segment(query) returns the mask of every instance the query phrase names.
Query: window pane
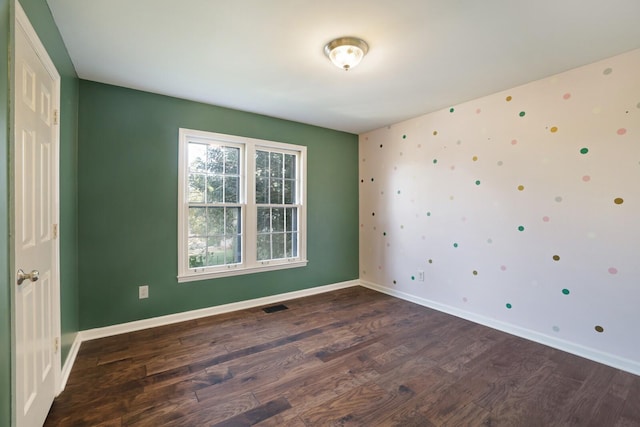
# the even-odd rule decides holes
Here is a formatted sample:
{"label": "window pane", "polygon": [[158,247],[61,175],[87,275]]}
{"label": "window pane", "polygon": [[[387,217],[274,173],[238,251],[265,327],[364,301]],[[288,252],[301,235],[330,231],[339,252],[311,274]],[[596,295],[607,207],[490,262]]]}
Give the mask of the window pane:
{"label": "window pane", "polygon": [[189,143],[188,146],[188,153],[189,171],[205,171],[206,155],[206,150],[207,146],[203,144]]}
{"label": "window pane", "polygon": [[293,254],[292,247],[293,247],[292,242],[292,234],[290,233],[286,233],[285,238],[285,255],[288,259],[294,256]]}
{"label": "window pane", "polygon": [[256,177],[269,177],[269,153],[264,151],[256,151]]}
{"label": "window pane", "polygon": [[270,177],[276,177],[283,178],[283,154],[271,152],[270,155]]}
{"label": "window pane", "polygon": [[283,208],[273,208],[271,213],[272,217],[272,226],[274,232],[280,232],[284,231],[285,213]]}
{"label": "window pane", "polygon": [[207,209],[207,235],[219,235],[224,234],[224,208],[220,207],[211,207]]}
{"label": "window pane", "polygon": [[299,243],[298,239],[299,237],[299,233],[295,232],[293,233],[292,234],[292,257],[297,257],[298,255],[298,249]]}
{"label": "window pane", "polygon": [[224,196],[225,202],[230,203],[237,203],[239,200],[239,177],[234,177],[226,176],[224,179],[225,191]]}
{"label": "window pane", "polygon": [[224,154],[222,148],[213,146],[208,146],[207,152],[208,156],[207,161],[207,171],[210,173],[222,174],[224,165]]}
{"label": "window pane", "polygon": [[271,259],[271,255],[270,242],[271,234],[261,234],[257,236],[257,260],[262,260]]}
{"label": "window pane", "polygon": [[237,237],[230,237],[227,239],[226,248],[227,246],[225,263],[228,264],[241,263],[240,250],[240,243],[241,241],[238,235]]}
{"label": "window pane", "polygon": [[240,208],[225,208],[226,214],[226,218],[225,233],[227,236],[231,236],[235,235],[240,234],[240,223],[239,219],[240,211]]}
{"label": "window pane", "polygon": [[256,180],[256,203],[261,204],[268,204],[268,188],[269,178],[257,177]]}
{"label": "window pane", "polygon": [[223,178],[220,176],[213,176],[209,175],[211,176],[207,176],[207,194],[206,203],[218,203],[222,202],[223,193],[222,188],[223,182]]}
{"label": "window pane", "polygon": [[223,265],[225,260],[226,250],[224,243],[225,243],[224,236],[213,236],[208,239],[207,258],[207,265],[210,266]]}
{"label": "window pane", "polygon": [[189,268],[195,268],[204,266],[206,261],[206,239],[202,238],[188,238],[188,252]]}
{"label": "window pane", "polygon": [[283,195],[282,188],[283,184],[281,179],[274,179],[272,178],[270,182],[270,204],[283,204]]}
{"label": "window pane", "polygon": [[285,226],[286,231],[298,231],[297,228],[297,208],[286,208],[286,219],[285,217],[286,228]]}
{"label": "window pane", "polygon": [[296,155],[286,154],[285,157],[285,165],[284,169],[285,173],[285,178],[294,179],[296,178]]}
{"label": "window pane", "polygon": [[285,257],[284,239],[285,233],[273,233],[272,236],[272,241],[273,259],[280,259]]}
{"label": "window pane", "polygon": [[206,176],[202,174],[189,174],[189,188],[188,201],[198,203],[204,203],[205,199],[204,197],[205,193],[205,182]]}
{"label": "window pane", "polygon": [[270,214],[270,208],[257,208],[257,233],[267,233],[271,231]]}
{"label": "window pane", "polygon": [[239,174],[240,166],[240,149],[233,147],[225,147],[224,152],[225,156],[224,161],[225,159],[225,174],[230,174],[235,175]]}
{"label": "window pane", "polygon": [[206,231],[207,227],[206,218],[206,208],[200,207],[189,207],[189,237],[200,236],[206,236],[207,232]]}
{"label": "window pane", "polygon": [[285,180],[284,183],[284,203],[287,204],[294,204],[296,200],[295,199],[295,181],[293,180]]}

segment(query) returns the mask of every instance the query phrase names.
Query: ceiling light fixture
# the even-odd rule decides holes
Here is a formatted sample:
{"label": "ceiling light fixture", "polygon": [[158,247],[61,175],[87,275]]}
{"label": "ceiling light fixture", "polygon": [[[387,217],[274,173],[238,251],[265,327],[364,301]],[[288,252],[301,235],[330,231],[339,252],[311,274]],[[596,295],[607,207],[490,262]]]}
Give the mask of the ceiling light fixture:
{"label": "ceiling light fixture", "polygon": [[352,37],[342,37],[334,40],[325,45],[324,50],[325,55],[338,67],[347,71],[358,65],[362,59],[367,53],[369,48],[366,42],[358,38]]}

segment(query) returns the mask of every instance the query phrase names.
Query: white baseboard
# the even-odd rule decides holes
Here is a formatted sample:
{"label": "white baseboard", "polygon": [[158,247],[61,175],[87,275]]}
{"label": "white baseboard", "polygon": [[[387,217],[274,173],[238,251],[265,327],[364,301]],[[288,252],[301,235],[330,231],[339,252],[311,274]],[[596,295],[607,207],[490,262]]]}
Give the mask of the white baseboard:
{"label": "white baseboard", "polygon": [[284,301],[328,292],[340,289],[357,286],[361,283],[357,280],[353,280],[280,294],[211,307],[136,321],[104,327],[86,330],[79,332],[81,342],[140,330],[175,323],[241,310]]}
{"label": "white baseboard", "polygon": [[640,376],[640,363],[587,347],[504,322],[436,302],[369,282],[360,280],[360,285],[367,288],[405,300],[461,318],[526,339],[604,364]]}
{"label": "white baseboard", "polygon": [[74,364],[80,348],[81,342],[81,336],[80,332],[76,334],[68,355],[62,367],[61,374],[60,383],[58,389],[58,395],[63,391],[69,378],[73,365]]}

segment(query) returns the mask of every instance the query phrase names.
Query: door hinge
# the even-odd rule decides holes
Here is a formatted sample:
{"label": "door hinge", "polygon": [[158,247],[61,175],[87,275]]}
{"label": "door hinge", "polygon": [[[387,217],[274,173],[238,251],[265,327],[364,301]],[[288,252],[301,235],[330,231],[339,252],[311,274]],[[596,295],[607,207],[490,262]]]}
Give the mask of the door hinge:
{"label": "door hinge", "polygon": [[53,238],[56,239],[57,239],[58,235],[58,224],[53,224]]}
{"label": "door hinge", "polygon": [[57,336],[54,340],[54,354],[58,352],[59,348],[59,339]]}
{"label": "door hinge", "polygon": [[54,125],[58,125],[59,123],[59,111],[58,109],[54,109],[53,113],[53,117]]}

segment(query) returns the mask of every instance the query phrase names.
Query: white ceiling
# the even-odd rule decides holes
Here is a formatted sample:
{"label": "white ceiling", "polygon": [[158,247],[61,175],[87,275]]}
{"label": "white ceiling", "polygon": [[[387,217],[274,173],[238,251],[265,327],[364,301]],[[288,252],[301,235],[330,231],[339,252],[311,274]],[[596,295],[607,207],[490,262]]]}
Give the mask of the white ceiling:
{"label": "white ceiling", "polygon": [[[47,0],[80,78],[218,105],[354,133],[361,133],[512,87],[640,47],[640,0],[190,0]],[[370,46],[370,51],[358,67],[348,72],[338,69],[323,55],[323,46],[333,38],[347,35],[362,37]]]}

